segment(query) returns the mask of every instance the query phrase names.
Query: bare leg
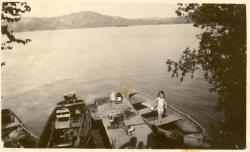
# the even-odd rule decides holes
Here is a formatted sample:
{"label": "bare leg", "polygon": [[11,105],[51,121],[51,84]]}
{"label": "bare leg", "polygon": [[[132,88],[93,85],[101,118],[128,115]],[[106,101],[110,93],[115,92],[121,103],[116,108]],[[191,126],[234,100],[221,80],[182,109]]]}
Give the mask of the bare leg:
{"label": "bare leg", "polygon": [[162,115],[163,113],[163,109],[162,108],[158,108],[158,119],[161,124]]}
{"label": "bare leg", "polygon": [[161,118],[163,117],[159,116],[158,115],[158,119],[161,124]]}
{"label": "bare leg", "polygon": [[165,113],[166,117],[168,117],[167,108],[166,106],[165,108]]}

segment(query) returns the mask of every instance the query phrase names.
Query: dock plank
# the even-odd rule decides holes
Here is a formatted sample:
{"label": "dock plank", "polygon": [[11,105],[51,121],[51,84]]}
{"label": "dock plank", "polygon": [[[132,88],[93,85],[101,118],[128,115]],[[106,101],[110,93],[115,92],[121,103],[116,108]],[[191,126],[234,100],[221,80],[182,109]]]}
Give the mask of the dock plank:
{"label": "dock plank", "polygon": [[[148,135],[152,133],[151,129],[147,126],[140,116],[126,99],[125,98],[123,102],[119,104],[111,103],[108,101],[101,104],[97,105],[98,109],[98,111],[102,120],[103,124],[108,136],[109,140],[111,144],[112,148],[128,148],[130,144],[134,144],[135,148],[138,146],[138,143],[142,143],[146,146],[147,142]],[[135,129],[135,131],[133,131],[131,136],[127,135],[125,131],[124,130],[120,128],[116,129],[110,129],[107,127],[111,124],[109,122],[108,115],[112,112],[121,112],[125,109],[128,109],[126,108],[131,108],[131,113],[135,113],[131,115],[126,119],[125,120],[125,124],[133,126]]]}

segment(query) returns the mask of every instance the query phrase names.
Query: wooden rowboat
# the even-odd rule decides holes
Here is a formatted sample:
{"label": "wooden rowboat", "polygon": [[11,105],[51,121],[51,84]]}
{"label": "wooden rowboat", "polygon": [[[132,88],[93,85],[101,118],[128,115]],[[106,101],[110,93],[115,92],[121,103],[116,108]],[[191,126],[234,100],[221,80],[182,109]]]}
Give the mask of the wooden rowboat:
{"label": "wooden rowboat", "polygon": [[2,109],[2,140],[4,144],[4,147],[11,148],[32,148],[37,147],[39,142],[39,138],[27,129],[27,128],[22,122],[16,115],[16,114],[9,109]]}
{"label": "wooden rowboat", "polygon": [[91,134],[90,134],[92,127],[92,123],[90,114],[85,104],[84,100],[83,100],[76,98],[75,94],[73,93],[64,96],[65,100],[58,103],[56,107],[53,111],[48,121],[48,123],[43,132],[43,136],[41,138],[40,143],[40,147],[45,148],[83,148],[87,147],[91,140]]}
{"label": "wooden rowboat", "polygon": [[127,89],[124,94],[136,111],[140,114],[142,118],[149,126],[153,128],[157,128],[157,131],[165,134],[166,137],[172,139],[177,140],[181,140],[185,146],[189,147],[200,148],[206,148],[210,147],[210,139],[205,128],[202,126],[195,120],[188,115],[182,112],[171,105],[167,105],[167,109],[164,113],[161,122],[158,121],[158,114],[156,110],[152,110],[154,98],[144,93],[137,91],[133,89]]}

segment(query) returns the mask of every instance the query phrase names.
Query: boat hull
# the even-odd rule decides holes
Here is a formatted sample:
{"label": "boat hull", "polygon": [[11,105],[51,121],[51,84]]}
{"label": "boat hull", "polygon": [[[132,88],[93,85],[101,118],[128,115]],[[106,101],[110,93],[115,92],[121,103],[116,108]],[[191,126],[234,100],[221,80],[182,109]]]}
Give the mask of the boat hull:
{"label": "boat hull", "polygon": [[[71,125],[71,128],[64,129],[60,129],[56,130],[55,128],[56,110],[57,110],[63,106],[59,103],[57,107],[53,110],[51,115],[48,120],[48,122],[44,130],[43,131],[40,142],[40,147],[43,148],[83,148],[88,147],[88,146],[91,141],[91,135],[92,121],[90,113],[87,108],[86,109],[85,103],[78,103],[76,107],[81,108],[82,113],[81,114],[81,120],[83,120],[79,122],[80,125],[75,129],[75,126]],[[71,141],[70,139],[69,145],[68,143],[63,145],[64,144],[56,144],[59,140],[56,136],[55,134],[58,134],[58,130],[73,130],[73,131],[74,135],[77,132],[77,135],[75,135],[74,136]],[[71,107],[69,107],[72,109],[75,109]],[[75,130],[74,131],[73,128],[74,127]]]}
{"label": "boat hull", "polygon": [[142,119],[152,128],[157,131],[163,133],[168,138],[174,140],[176,140],[188,147],[199,148],[209,148],[210,146],[210,138],[207,133],[206,129],[202,126],[195,120],[188,115],[182,112],[171,105],[169,105],[165,108],[167,109],[163,114],[163,122],[160,123],[158,120],[158,116],[157,111],[153,111],[152,112],[151,107],[155,106],[153,104],[154,98],[144,93],[137,91],[133,89],[130,89],[125,92],[126,97],[132,105],[137,110],[139,114],[141,114]]}
{"label": "boat hull", "polygon": [[4,147],[13,148],[33,148],[38,147],[39,142],[39,138],[31,132],[27,128],[17,116],[15,113],[14,113],[9,109],[2,109],[2,140],[4,143]]}

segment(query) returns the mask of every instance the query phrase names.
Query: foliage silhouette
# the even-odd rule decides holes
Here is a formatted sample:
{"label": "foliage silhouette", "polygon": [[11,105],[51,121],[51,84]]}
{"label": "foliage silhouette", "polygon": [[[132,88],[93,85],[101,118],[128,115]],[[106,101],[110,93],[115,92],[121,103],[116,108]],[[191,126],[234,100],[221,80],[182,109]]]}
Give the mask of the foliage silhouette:
{"label": "foliage silhouette", "polygon": [[167,60],[168,70],[172,72],[172,77],[176,77],[180,76],[180,80],[183,81],[184,77],[189,73],[192,77],[197,70],[203,70],[205,79],[214,86],[208,91],[215,92],[219,95],[217,110],[221,110],[223,114],[223,118],[217,131],[218,136],[214,138],[214,148],[239,148],[241,149],[246,147],[246,6],[242,4],[178,4],[179,6],[175,13],[180,16],[186,16],[192,19],[194,27],[202,28],[203,33],[196,36],[200,40],[198,49],[194,49],[186,48],[178,61]]}
{"label": "foliage silhouette", "polygon": [[[1,34],[6,36],[7,38],[6,42],[2,42],[1,46],[1,50],[9,50],[13,48],[13,47],[9,44],[14,42],[24,44],[24,45],[32,40],[28,39],[19,39],[14,36],[13,31],[9,31],[8,26],[9,23],[17,22],[21,20],[21,14],[28,12],[30,12],[31,9],[30,6],[28,6],[26,2],[3,2],[2,4],[1,21],[2,19],[1,30]],[[4,61],[3,63],[2,61],[1,66],[5,65]]]}

